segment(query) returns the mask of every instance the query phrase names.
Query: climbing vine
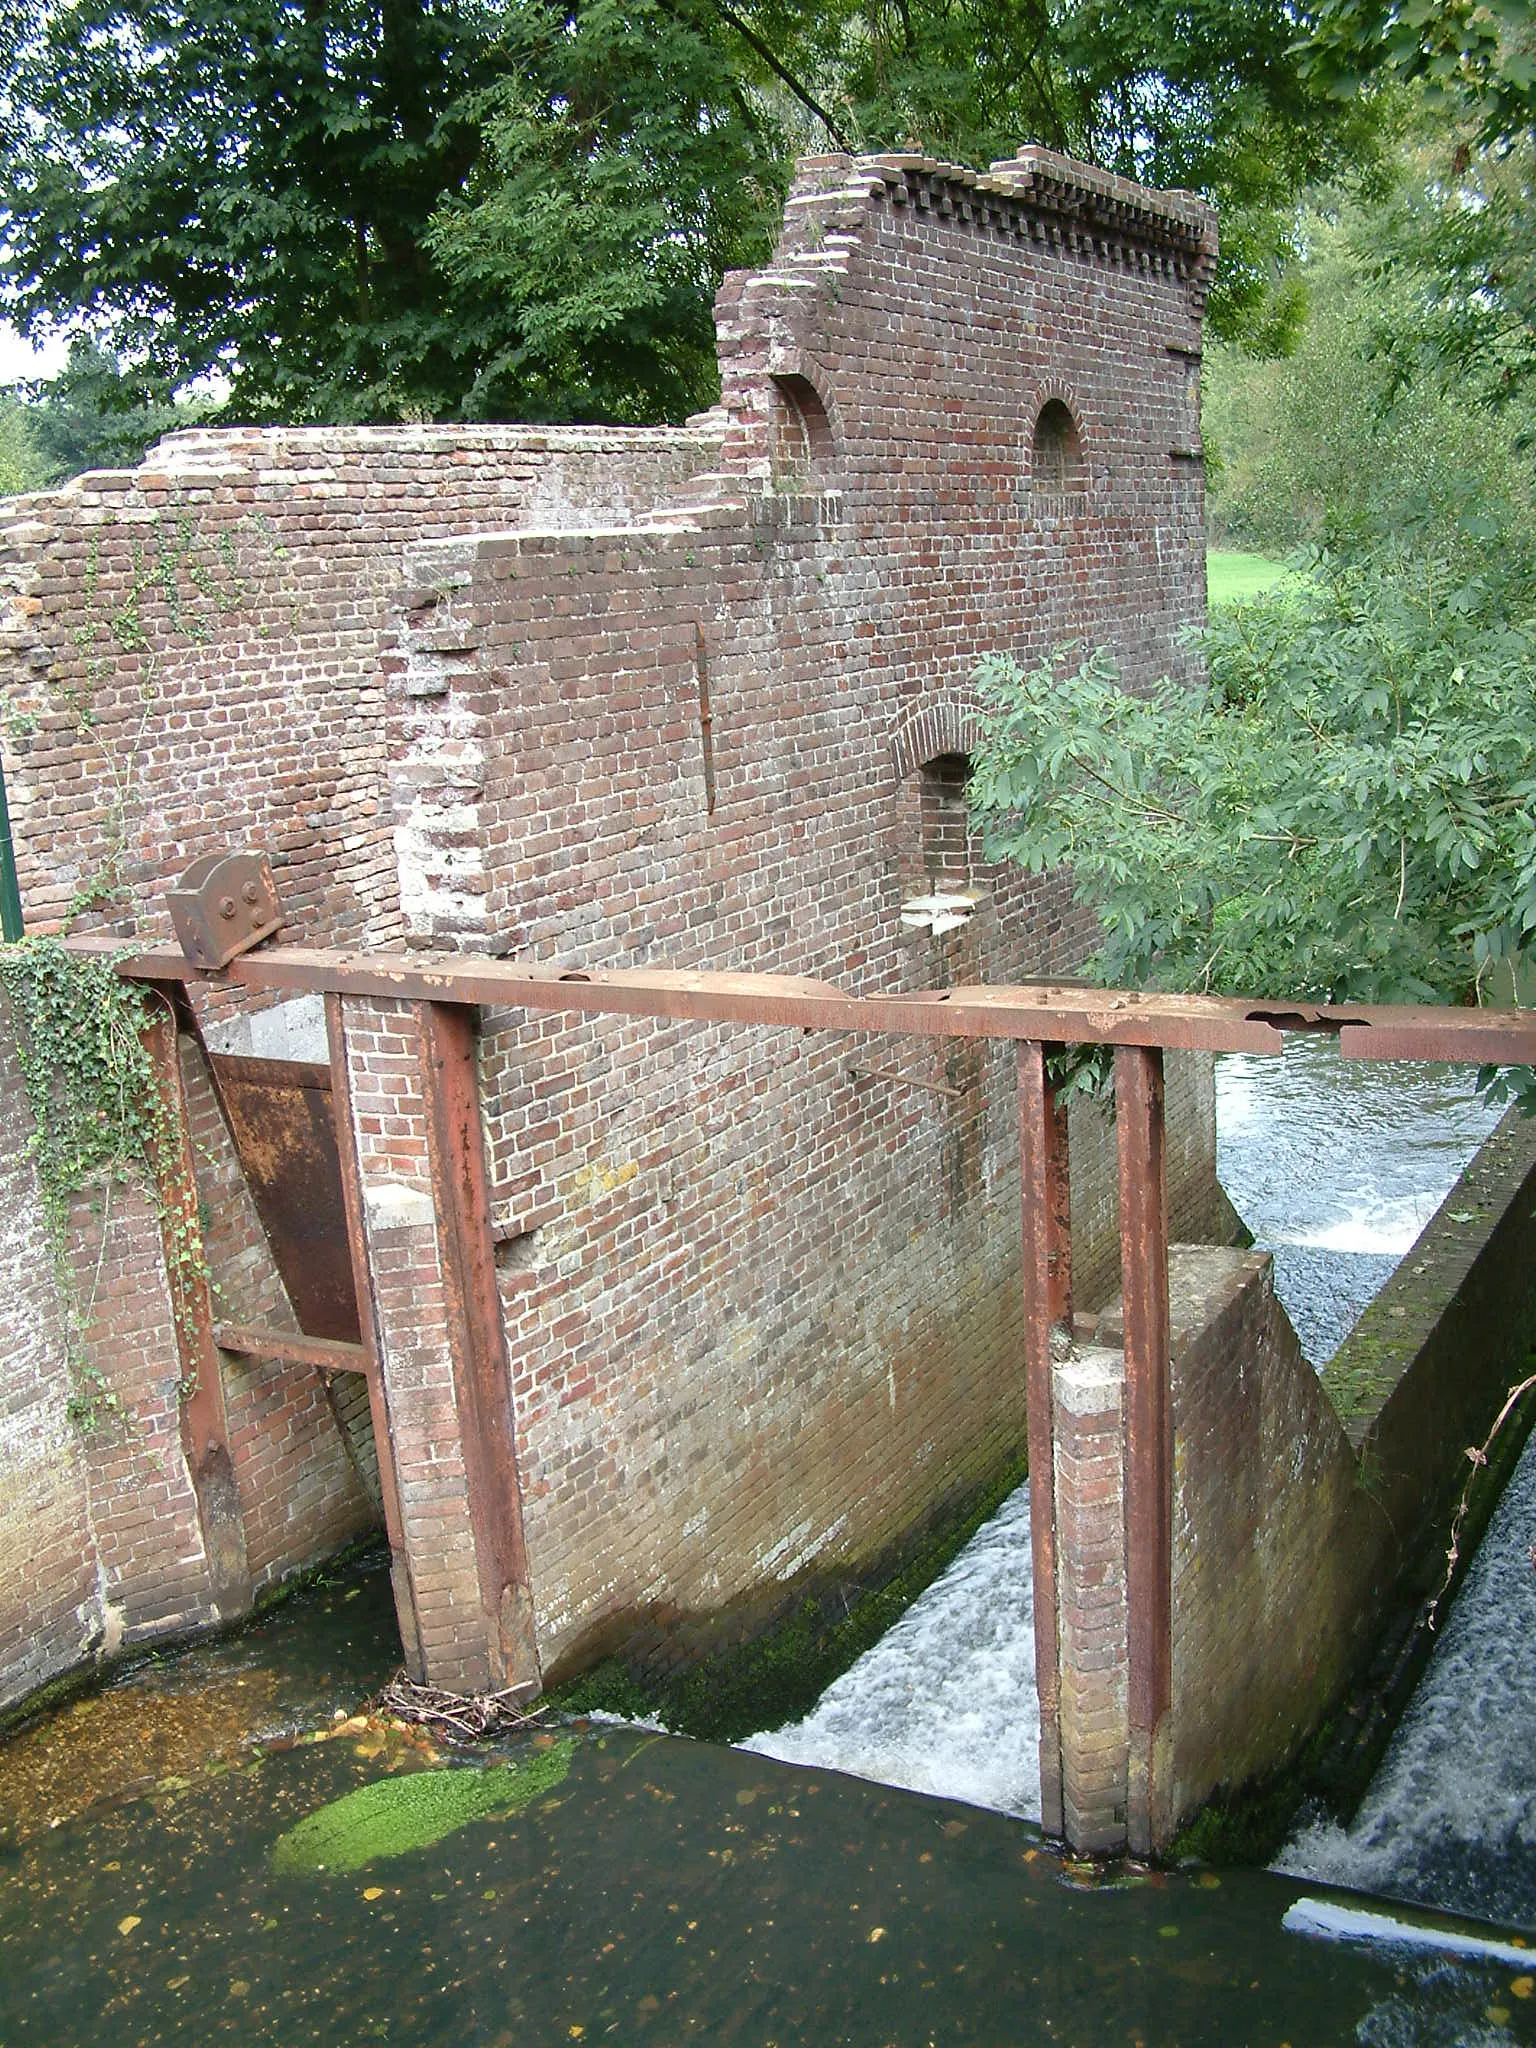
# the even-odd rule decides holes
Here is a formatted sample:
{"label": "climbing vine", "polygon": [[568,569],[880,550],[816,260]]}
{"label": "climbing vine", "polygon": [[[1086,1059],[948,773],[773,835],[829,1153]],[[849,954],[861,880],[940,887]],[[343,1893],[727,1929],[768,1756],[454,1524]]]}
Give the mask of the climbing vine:
{"label": "climbing vine", "polygon": [[[72,1203],[83,1191],[98,1191],[103,1205],[102,1232],[105,1245],[112,1191],[128,1177],[143,1174],[155,1190],[172,1185],[176,1139],[172,1105],[164,1100],[144,1036],[147,1015],[143,993],[116,973],[116,955],[74,955],[52,937],[32,937],[0,948],[0,985],[9,1004],[17,1053],[33,1126],[26,1148],[36,1171],[43,1223],[62,1312],[71,1389],[66,1412],[83,1435],[121,1409],[102,1372],[90,1363],[84,1340],[93,1315],[95,1280],[83,1295],[69,1254]],[[179,1213],[162,1204],[160,1216],[178,1319],[191,1273],[206,1269],[197,1215]]]}
{"label": "climbing vine", "polygon": [[[125,552],[104,575],[102,532],[90,535],[80,585],[84,613],[67,634],[80,663],[77,672],[44,682],[53,707],[64,714],[77,739],[98,751],[106,784],[101,857],[79,885],[66,911],[66,924],[83,911],[109,903],[123,892],[128,813],[149,724],[161,700],[162,662],[167,645],[209,646],[220,622],[249,603],[250,584],[240,565],[235,533],[226,527],[209,541],[196,518],[185,514],[132,530]],[[126,662],[135,670],[138,707],[118,699],[110,737],[97,698],[98,689],[118,689]],[[26,740],[37,727],[36,714],[20,708],[8,722],[13,744]],[[267,553],[278,552],[268,521],[251,514],[242,523]]]}

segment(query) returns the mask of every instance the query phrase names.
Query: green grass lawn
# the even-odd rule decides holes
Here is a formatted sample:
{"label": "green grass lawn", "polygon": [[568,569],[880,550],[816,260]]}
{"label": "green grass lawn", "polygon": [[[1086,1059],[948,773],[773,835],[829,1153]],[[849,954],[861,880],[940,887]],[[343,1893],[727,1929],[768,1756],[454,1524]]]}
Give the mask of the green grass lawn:
{"label": "green grass lawn", "polygon": [[1207,556],[1208,602],[1211,607],[1253,597],[1271,588],[1290,574],[1284,565],[1257,554],[1215,550],[1209,550]]}

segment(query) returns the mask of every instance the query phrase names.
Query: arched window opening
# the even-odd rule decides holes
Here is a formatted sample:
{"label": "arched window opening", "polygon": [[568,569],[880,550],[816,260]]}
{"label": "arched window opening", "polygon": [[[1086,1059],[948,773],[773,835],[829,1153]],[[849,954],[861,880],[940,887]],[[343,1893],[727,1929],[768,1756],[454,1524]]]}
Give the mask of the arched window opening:
{"label": "arched window opening", "polygon": [[932,887],[965,889],[970,878],[966,789],[972,767],[968,755],[948,752],[922,765],[919,771],[921,826],[924,878]]}
{"label": "arched window opening", "polygon": [[775,476],[787,482],[808,483],[812,477],[824,473],[835,453],[835,438],[825,407],[814,386],[803,375],[773,375],[772,463]]}
{"label": "arched window opening", "polygon": [[1082,491],[1086,486],[1086,472],[1078,426],[1069,407],[1062,400],[1052,398],[1042,407],[1035,423],[1031,453],[1031,482],[1034,490],[1055,496]]}

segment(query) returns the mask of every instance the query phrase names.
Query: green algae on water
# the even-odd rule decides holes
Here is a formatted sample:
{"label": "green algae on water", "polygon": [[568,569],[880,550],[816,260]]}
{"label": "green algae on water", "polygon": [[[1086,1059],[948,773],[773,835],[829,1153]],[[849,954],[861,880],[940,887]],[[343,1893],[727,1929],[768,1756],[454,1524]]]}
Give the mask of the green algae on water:
{"label": "green algae on water", "polygon": [[575,1745],[568,1737],[525,1762],[492,1767],[427,1771],[373,1781],[309,1814],[275,1841],[271,1854],[274,1871],[284,1875],[321,1871],[344,1873],[433,1844],[475,1820],[506,1817],[521,1811],[566,1778]]}

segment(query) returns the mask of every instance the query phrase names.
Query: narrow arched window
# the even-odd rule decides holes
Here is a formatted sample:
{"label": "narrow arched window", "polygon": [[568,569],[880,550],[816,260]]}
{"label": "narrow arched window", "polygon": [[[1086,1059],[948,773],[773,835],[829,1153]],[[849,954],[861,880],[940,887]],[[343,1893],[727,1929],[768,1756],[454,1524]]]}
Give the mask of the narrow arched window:
{"label": "narrow arched window", "polygon": [[964,888],[970,877],[966,789],[971,767],[969,757],[961,753],[940,754],[919,769],[922,859],[926,878],[932,885]]}
{"label": "narrow arched window", "polygon": [[773,375],[772,465],[775,476],[787,482],[806,485],[824,476],[835,452],[835,437],[824,403],[810,380],[798,374]]}
{"label": "narrow arched window", "polygon": [[1054,398],[1044,404],[1036,418],[1031,447],[1031,484],[1034,491],[1054,496],[1083,491],[1086,486],[1086,473],[1079,430],[1072,412],[1062,400]]}

